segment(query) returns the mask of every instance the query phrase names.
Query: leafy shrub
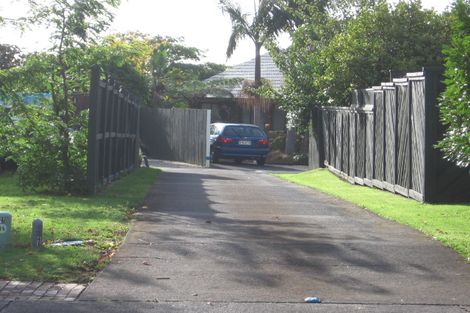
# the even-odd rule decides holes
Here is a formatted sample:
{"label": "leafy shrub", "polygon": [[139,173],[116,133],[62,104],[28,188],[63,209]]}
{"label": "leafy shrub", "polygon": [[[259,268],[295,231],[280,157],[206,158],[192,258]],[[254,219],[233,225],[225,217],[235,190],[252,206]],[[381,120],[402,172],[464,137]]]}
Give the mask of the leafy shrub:
{"label": "leafy shrub", "polygon": [[458,0],[451,14],[453,33],[451,43],[444,51],[446,63],[445,80],[446,89],[441,97],[440,108],[441,118],[444,124],[448,127],[443,140],[440,142],[439,146],[447,159],[454,161],[458,165],[464,167],[470,166],[470,2],[467,0]]}
{"label": "leafy shrub", "polygon": [[[86,192],[86,177],[87,161],[86,148],[87,138],[86,116],[77,116],[74,129],[70,130],[71,138],[68,142],[64,142],[60,132],[61,121],[53,112],[50,105],[45,104],[38,106],[27,106],[9,113],[8,122],[5,117],[0,120],[0,151],[8,152],[8,157],[16,161],[18,165],[17,172],[20,184],[23,189],[46,191],[56,193],[63,193],[67,192],[80,193]],[[69,145],[69,163],[67,167],[63,162],[63,144]]]}

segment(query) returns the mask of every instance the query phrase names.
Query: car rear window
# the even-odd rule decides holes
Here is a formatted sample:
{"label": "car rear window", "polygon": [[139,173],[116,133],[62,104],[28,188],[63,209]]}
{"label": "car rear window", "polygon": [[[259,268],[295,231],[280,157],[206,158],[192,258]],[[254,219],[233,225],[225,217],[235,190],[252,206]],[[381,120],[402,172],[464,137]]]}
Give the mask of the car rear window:
{"label": "car rear window", "polygon": [[228,126],[224,129],[223,133],[225,136],[244,137],[263,137],[265,136],[263,132],[259,129],[254,127],[244,126]]}
{"label": "car rear window", "polygon": [[219,130],[215,125],[211,125],[210,130],[210,135],[217,135],[219,134]]}

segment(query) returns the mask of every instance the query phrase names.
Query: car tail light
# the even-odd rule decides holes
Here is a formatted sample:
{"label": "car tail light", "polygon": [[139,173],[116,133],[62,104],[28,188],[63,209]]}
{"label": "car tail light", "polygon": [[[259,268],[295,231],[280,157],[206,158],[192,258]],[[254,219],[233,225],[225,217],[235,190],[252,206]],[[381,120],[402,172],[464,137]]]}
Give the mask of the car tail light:
{"label": "car tail light", "polygon": [[262,140],[258,140],[258,144],[261,145],[268,145],[269,143],[268,139],[260,139]]}
{"label": "car tail light", "polygon": [[233,141],[232,139],[221,136],[219,136],[217,140],[217,142],[222,143],[220,144],[225,144],[232,143]]}

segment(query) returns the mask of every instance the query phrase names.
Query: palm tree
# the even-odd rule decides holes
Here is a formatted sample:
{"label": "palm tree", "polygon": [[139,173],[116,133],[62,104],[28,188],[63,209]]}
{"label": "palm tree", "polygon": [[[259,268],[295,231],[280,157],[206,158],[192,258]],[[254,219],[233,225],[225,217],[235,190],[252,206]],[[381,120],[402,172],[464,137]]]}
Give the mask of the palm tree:
{"label": "palm tree", "polygon": [[282,10],[277,0],[258,0],[258,6],[255,1],[255,10],[252,20],[249,19],[249,14],[242,13],[240,6],[235,4],[229,0],[219,0],[222,10],[230,16],[232,23],[232,33],[230,37],[226,54],[229,59],[235,50],[239,41],[248,36],[253,42],[255,46],[255,86],[259,86],[261,83],[260,56],[260,51],[263,45],[269,40],[274,38],[289,25],[289,20],[286,13]]}
{"label": "palm tree", "polygon": [[[253,42],[255,46],[255,75],[254,88],[261,86],[261,75],[260,52],[263,45],[269,40],[274,38],[289,25],[289,20],[286,13],[282,9],[278,0],[258,0],[257,5],[255,0],[255,11],[251,20],[249,14],[243,13],[239,5],[235,4],[230,0],[219,0],[222,10],[229,15],[232,23],[232,33],[230,37],[226,54],[229,59],[235,50],[239,41],[248,36]],[[255,121],[258,125],[261,121]]]}

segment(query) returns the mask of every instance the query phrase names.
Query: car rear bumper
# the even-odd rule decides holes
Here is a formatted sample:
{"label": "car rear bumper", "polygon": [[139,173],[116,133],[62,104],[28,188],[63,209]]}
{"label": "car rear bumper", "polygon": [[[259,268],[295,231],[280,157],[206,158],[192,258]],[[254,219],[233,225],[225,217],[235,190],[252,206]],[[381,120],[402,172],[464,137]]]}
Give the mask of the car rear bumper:
{"label": "car rear bumper", "polygon": [[216,153],[218,157],[222,158],[226,157],[227,158],[265,158],[269,151],[269,148],[248,148],[244,149],[225,147],[215,147],[215,153]]}

